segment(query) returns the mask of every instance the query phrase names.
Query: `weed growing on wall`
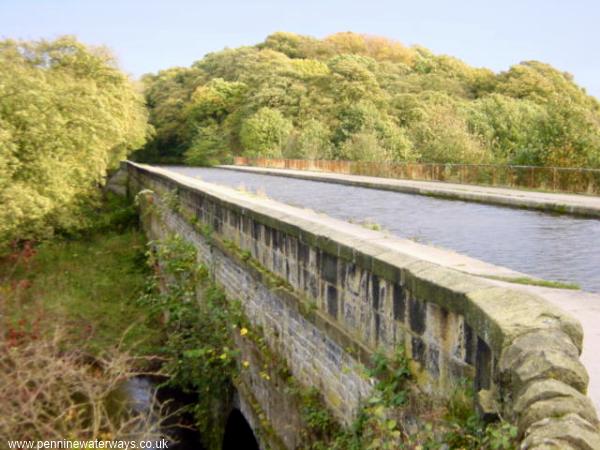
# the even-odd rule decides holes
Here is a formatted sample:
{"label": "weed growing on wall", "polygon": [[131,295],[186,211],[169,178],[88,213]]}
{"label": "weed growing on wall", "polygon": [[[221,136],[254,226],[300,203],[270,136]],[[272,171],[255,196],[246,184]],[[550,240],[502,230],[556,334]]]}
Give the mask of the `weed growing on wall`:
{"label": "weed growing on wall", "polygon": [[238,354],[232,338],[232,330],[241,324],[241,309],[238,303],[227,301],[222,291],[210,281],[207,269],[197,262],[195,248],[177,236],[160,241],[151,243],[152,249],[149,253],[149,262],[156,272],[150,281],[147,293],[139,300],[151,310],[155,320],[162,322],[166,336],[163,351],[167,359],[164,369],[170,377],[169,384],[188,393],[197,395],[194,411],[198,426],[209,448],[220,446],[224,425],[220,413],[232,392],[232,382],[237,376],[236,358]]}
{"label": "weed growing on wall", "polygon": [[517,428],[503,421],[486,425],[477,415],[473,407],[473,394],[466,381],[457,388],[447,403],[441,407],[439,412],[430,411],[431,418],[420,417],[417,431],[407,429],[403,415],[410,406],[412,379],[408,361],[403,348],[399,347],[391,357],[377,352],[373,357],[373,365],[366,370],[366,375],[373,378],[375,383],[372,394],[364,403],[353,423],[348,427],[342,427],[324,405],[324,401],[319,391],[313,388],[297,388],[297,392],[301,399],[303,420],[307,428],[307,438],[314,437],[311,443],[306,447],[312,450],[352,450],[375,449],[387,450],[406,449],[477,449],[508,450],[516,448]]}
{"label": "weed growing on wall", "polygon": [[366,370],[365,376],[372,377],[375,381],[373,393],[363,404],[352,424],[347,427],[342,426],[327,407],[320,391],[313,387],[301,387],[292,377],[290,390],[300,399],[301,416],[306,427],[304,433],[307,444],[303,447],[312,450],[352,450],[375,449],[389,450],[403,448],[405,437],[401,430],[400,421],[394,418],[394,409],[405,405],[408,395],[408,384],[411,378],[407,359],[401,347],[391,358],[381,353],[375,354],[372,367]]}
{"label": "weed growing on wall", "polygon": [[[444,418],[443,442],[448,444],[450,448],[458,448],[508,450],[516,448],[517,427],[503,421],[487,424],[477,415],[473,408],[473,392],[472,385],[466,381],[456,387],[448,401]],[[435,441],[431,435],[426,438],[431,448],[435,448]]]}

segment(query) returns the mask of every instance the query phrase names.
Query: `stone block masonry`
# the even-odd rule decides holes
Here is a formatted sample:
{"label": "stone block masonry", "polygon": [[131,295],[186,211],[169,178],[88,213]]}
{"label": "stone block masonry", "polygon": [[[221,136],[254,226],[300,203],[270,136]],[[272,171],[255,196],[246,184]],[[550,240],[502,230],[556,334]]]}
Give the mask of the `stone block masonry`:
{"label": "stone block masonry", "polygon": [[[149,188],[158,202],[168,205],[167,197],[176,195],[177,206],[149,224],[152,237],[175,232],[195,244],[203,261],[212,268],[215,279],[230,297],[240,299],[251,322],[264,330],[269,347],[285,359],[292,374],[304,385],[319,387],[328,405],[341,421],[349,423],[371,387],[359,368],[377,348],[392,354],[397,345],[404,346],[412,360],[418,384],[433,397],[445,398],[464,377],[473,381],[482,414],[500,413],[518,426],[524,448],[600,448],[597,416],[586,394],[588,375],[579,361],[582,338],[581,326],[573,318],[532,294],[493,285],[474,277],[403,254],[391,237],[314,213],[143,165],[126,163],[130,195]],[[252,269],[223,246],[211,245],[193,223],[209,227],[216,240],[227,243],[261,265],[265,273]],[[272,423],[277,423],[277,409],[268,399],[278,397],[263,387],[252,394]],[[268,286],[263,277],[274,276],[286,286]],[[293,437],[280,437],[283,442],[292,443]]]}

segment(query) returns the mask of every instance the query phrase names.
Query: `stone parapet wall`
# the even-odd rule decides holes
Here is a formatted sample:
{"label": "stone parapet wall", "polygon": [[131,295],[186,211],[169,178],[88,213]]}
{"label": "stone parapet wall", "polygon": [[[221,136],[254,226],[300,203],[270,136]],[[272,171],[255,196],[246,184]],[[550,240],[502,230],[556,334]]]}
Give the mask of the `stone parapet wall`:
{"label": "stone parapet wall", "polygon": [[[287,359],[291,372],[303,383],[320,387],[330,408],[347,424],[371,388],[357,367],[379,348],[391,353],[402,344],[411,358],[418,383],[428,393],[443,398],[464,378],[472,378],[482,414],[500,413],[518,425],[524,448],[600,448],[597,416],[586,395],[587,373],[579,361],[582,333],[579,323],[557,308],[530,294],[499,287],[465,274],[404,255],[395,238],[307,211],[147,166],[127,163],[130,195],[147,188],[163,199],[176,193],[180,213],[167,214],[161,225],[195,243],[204,261],[212,266],[215,277],[230,296],[241,299],[249,319],[263,328],[270,344]],[[230,243],[285,283],[286,289],[266,289],[258,274],[253,274],[224,251],[211,249],[201,234],[190,224],[190,220],[208,227],[220,241]]]}

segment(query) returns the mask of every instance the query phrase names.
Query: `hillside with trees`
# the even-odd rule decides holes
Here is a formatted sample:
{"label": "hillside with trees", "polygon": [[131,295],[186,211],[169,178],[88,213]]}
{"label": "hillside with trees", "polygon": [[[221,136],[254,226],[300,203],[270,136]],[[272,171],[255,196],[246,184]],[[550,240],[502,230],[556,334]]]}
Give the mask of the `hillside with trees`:
{"label": "hillside with trees", "polygon": [[172,68],[143,78],[150,120],[155,136],[137,156],[139,160],[157,162],[185,162],[196,165],[207,165],[227,160],[236,155],[292,158],[459,163],[485,163],[583,167],[600,167],[600,102],[574,83],[572,76],[538,61],[522,62],[499,74],[483,68],[474,68],[453,57],[435,54],[422,47],[408,47],[388,39],[345,32],[320,39],[278,31],[258,45],[225,50],[209,54],[188,68]]}

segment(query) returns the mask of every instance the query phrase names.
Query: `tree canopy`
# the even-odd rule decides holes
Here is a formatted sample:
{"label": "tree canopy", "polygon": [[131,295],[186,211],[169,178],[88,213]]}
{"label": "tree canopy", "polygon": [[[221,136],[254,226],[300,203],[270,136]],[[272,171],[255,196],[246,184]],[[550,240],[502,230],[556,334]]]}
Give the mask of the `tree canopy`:
{"label": "tree canopy", "polygon": [[389,39],[346,32],[320,39],[278,31],[258,45],[225,50],[209,54],[188,68],[172,68],[143,78],[145,93],[156,135],[136,157],[150,161],[187,161],[194,164],[211,164],[236,155],[323,159],[519,164],[600,167],[600,103],[574,83],[572,76],[537,61],[521,62],[498,74],[483,68],[474,68],[453,57],[435,54],[422,47],[408,47]]}
{"label": "tree canopy", "polygon": [[0,246],[16,239],[33,239],[47,236],[57,230],[72,232],[84,226],[88,216],[82,213],[96,195],[108,169],[116,166],[130,151],[144,144],[147,132],[146,115],[143,98],[126,75],[121,72],[106,49],[87,47],[70,37],[63,37],[52,41],[27,42],[10,40],[0,41],[0,206]]}

